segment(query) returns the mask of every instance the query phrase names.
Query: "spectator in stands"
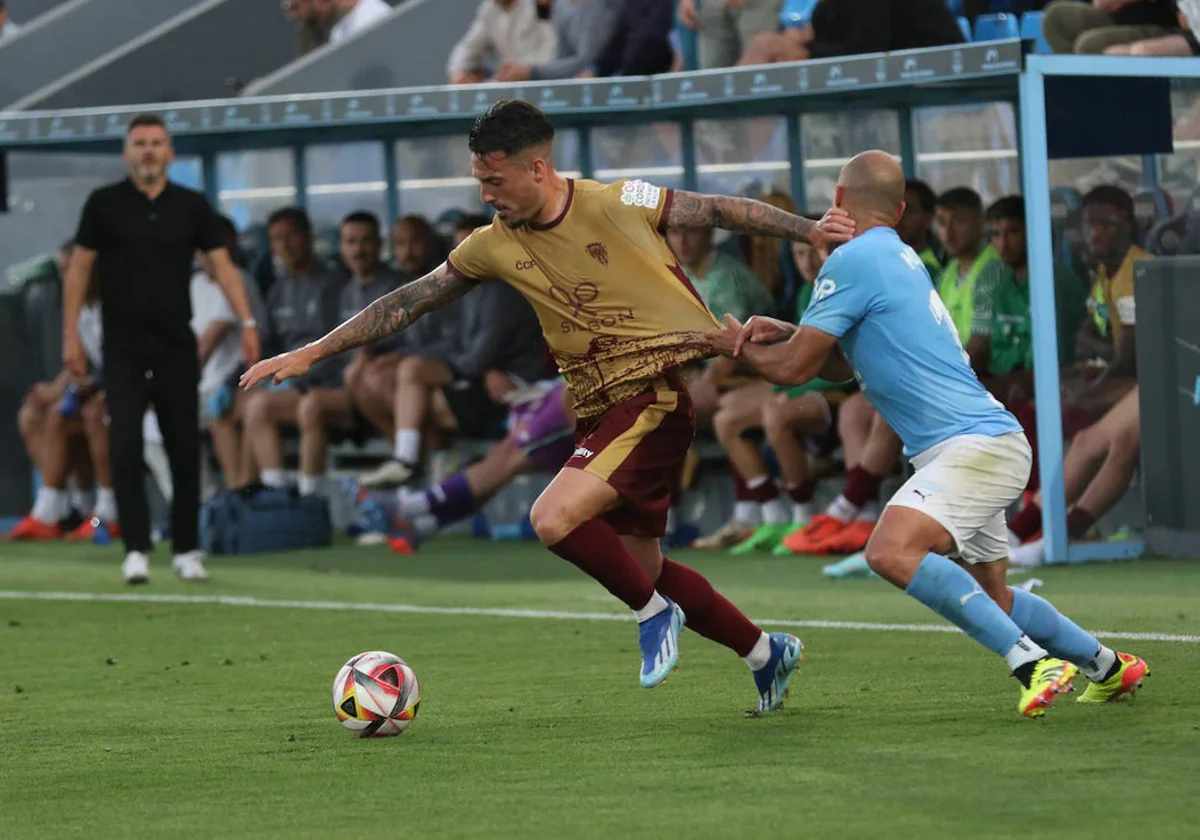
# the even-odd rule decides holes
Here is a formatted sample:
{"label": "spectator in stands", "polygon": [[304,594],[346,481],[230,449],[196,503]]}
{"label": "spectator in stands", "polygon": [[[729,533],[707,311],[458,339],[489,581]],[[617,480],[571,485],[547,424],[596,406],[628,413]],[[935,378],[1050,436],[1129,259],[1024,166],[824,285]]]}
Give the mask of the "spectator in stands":
{"label": "spectator in stands", "polygon": [[[322,365],[331,365],[331,369],[322,372],[317,381],[300,399],[297,412],[297,423],[300,433],[300,464],[299,491],[303,496],[321,493],[322,479],[326,471],[326,454],[330,430],[347,435],[355,430],[357,419],[351,393],[358,385],[365,371],[382,352],[386,352],[396,342],[385,340],[376,345],[359,348],[353,355],[326,360]],[[339,251],[349,270],[351,280],[341,290],[337,322],[343,322],[355,316],[375,300],[393,291],[403,283],[402,277],[381,261],[382,240],[379,220],[371,213],[359,211],[348,215],[340,225]]]}
{"label": "spectator in stands", "polygon": [[1200,54],[1200,44],[1195,33],[1200,31],[1200,0],[1177,0],[1179,33],[1106,47],[1104,53],[1110,55],[1167,56],[1187,57]]}
{"label": "spectator in stands", "polygon": [[1097,265],[1087,301],[1088,313],[1076,339],[1075,354],[1078,370],[1064,385],[1068,404],[1077,408],[1093,420],[1107,412],[1136,382],[1136,305],[1134,295],[1134,262],[1152,256],[1132,243],[1132,233],[1135,226],[1132,197],[1122,189],[1113,185],[1093,188],[1083,199],[1083,225],[1091,258]]}
{"label": "spectator in stands", "polygon": [[595,77],[644,76],[670,72],[674,61],[674,54],[670,41],[670,36],[675,24],[675,0],[621,0],[622,4],[616,29],[593,64],[583,69],[577,76],[582,78]]}
{"label": "spectator in stands", "polygon": [[935,220],[939,237],[945,248],[949,261],[936,281],[937,291],[950,314],[962,344],[970,356],[976,370],[980,369],[978,360],[986,345],[991,323],[994,286],[998,278],[994,275],[985,273],[985,269],[998,258],[995,250],[984,238],[984,216],[981,196],[965,186],[949,190],[937,198]]}
{"label": "spectator in stands", "polygon": [[329,43],[337,44],[356,36],[376,26],[383,20],[392,14],[392,7],[384,0],[333,0],[338,14],[338,19],[330,32]]}
{"label": "spectator in stands", "polygon": [[[693,543],[698,548],[729,546],[734,554],[776,550],[787,535],[804,527],[813,515],[814,483],[810,480],[805,439],[824,435],[832,428],[832,409],[845,397],[845,385],[816,379],[802,387],[786,388],[757,382],[726,394],[713,421],[714,430],[728,456],[735,479],[735,507],[733,520],[712,536]],[[792,257],[804,277],[793,319],[798,321],[812,298],[813,284],[822,264],[819,254],[808,243],[791,243]],[[761,453],[761,444],[745,437],[756,430],[763,430],[776,453],[783,482],[782,488],[769,474]]]}
{"label": "spectator in stands", "polygon": [[[527,58],[505,62],[495,71],[494,80],[504,82],[516,82],[537,80],[571,79],[594,66],[617,31],[622,6],[610,0],[553,0],[552,20],[556,31],[557,57],[552,60],[534,64]],[[549,6],[552,0],[539,0],[539,5]]]}
{"label": "spectator in stands", "polygon": [[1042,33],[1055,53],[1102,54],[1110,47],[1173,34],[1177,34],[1177,14],[1174,0],[1094,0],[1090,3],[1079,0],[1057,0],[1046,7]]}
{"label": "spectator in stands", "polygon": [[903,242],[913,248],[921,258],[932,278],[939,278],[943,267],[932,231],[936,210],[936,194],[926,182],[911,178],[906,184],[905,211],[896,226],[897,232]]}
{"label": "spectator in stands", "polygon": [[[1033,343],[1024,200],[1021,196],[1007,196],[988,207],[987,216],[990,240],[999,257],[983,270],[989,277],[985,284],[993,287],[992,315],[987,344],[981,354],[978,372],[997,398],[1009,405],[1033,394]],[[1083,282],[1067,265],[1055,263],[1053,277],[1055,289],[1057,327],[1060,364],[1069,364],[1073,356],[1073,341],[1084,317],[1086,292]]]}
{"label": "spectator in stands", "polygon": [[678,12],[680,22],[685,27],[699,32],[698,44],[700,69],[717,69],[734,65],[750,46],[756,37],[764,33],[774,33],[779,25],[779,15],[783,0],[680,0]]}
{"label": "spectator in stands", "polygon": [[[743,321],[755,314],[765,314],[771,310],[771,298],[766,288],[745,263],[732,254],[714,247],[712,230],[669,230],[667,240],[689,280],[708,308],[719,318],[728,313]],[[698,421],[705,427],[717,407],[721,394],[735,375],[738,365],[731,359],[720,357],[709,363],[688,383]]]}
{"label": "spectator in stands", "polygon": [[789,27],[780,32],[767,32],[756,37],[738,63],[742,65],[755,65],[939,46],[963,42],[962,32],[944,0],[820,0],[812,12],[812,25],[799,28]]}
{"label": "spectator in stands", "polygon": [[393,227],[390,241],[393,266],[408,280],[416,279],[425,275],[438,265],[444,257],[443,247],[434,229],[424,217],[416,215],[407,215],[398,220]]}
{"label": "spectator in stands", "polygon": [[479,214],[469,214],[459,218],[455,224],[452,239],[452,248],[456,248],[476,229],[490,225],[490,220],[486,216]]}
{"label": "spectator in stands", "polygon": [[[1136,386],[1129,391],[1094,425],[1080,432],[1074,439],[1064,461],[1064,489],[1067,506],[1067,532],[1070,539],[1077,540],[1086,536],[1098,518],[1110,510],[1127,492],[1140,456],[1140,424],[1139,393]],[[1010,521],[1010,542],[1014,547],[1011,560],[1015,566],[1030,567],[1044,563],[1044,540],[1037,536],[1042,527],[1041,492]]]}
{"label": "spectator in stands", "polygon": [[295,24],[297,36],[297,50],[300,55],[305,55],[328,43],[333,25],[336,16],[332,0],[284,0],[283,6],[286,17]]}
{"label": "spectator in stands", "polygon": [[[281,266],[281,275],[266,296],[267,320],[263,328],[264,349],[271,354],[289,351],[319,338],[336,325],[341,279],[331,273],[314,255],[312,226],[307,213],[296,206],[275,210],[267,220],[271,251]],[[281,488],[285,483],[278,427],[284,423],[295,423],[302,393],[323,375],[321,370],[313,370],[307,377],[279,385],[270,384],[250,392],[238,392],[232,412],[213,423],[212,432],[215,441],[223,435],[238,443],[222,442],[218,446],[241,445],[242,458],[240,475],[226,478],[231,487],[244,486],[253,482],[256,475],[264,485]],[[240,439],[236,430],[239,420],[243,429]]]}
{"label": "spectator in stands", "polygon": [[[93,518],[108,525],[111,534],[120,537],[116,500],[112,485],[106,403],[102,383],[102,332],[98,278],[93,274],[78,319],[78,331],[92,370],[82,378],[65,369],[54,382],[37,384],[26,397],[18,414],[18,425],[27,453],[42,477],[33,508],[7,536],[14,540],[49,540],[61,538],[74,512],[85,517],[66,537],[72,540],[88,540],[94,536]],[[74,475],[77,490],[68,491],[68,480]],[[90,494],[93,475],[98,492]]]}
{"label": "spectator in stands", "polygon": [[502,437],[506,397],[521,386],[547,378],[547,358],[539,322],[531,307],[512,287],[502,283],[487,283],[462,300],[463,306],[455,309],[459,319],[454,345],[443,358],[420,355],[405,356],[396,366],[393,408],[395,446],[392,459],[361,477],[360,482],[366,487],[401,486],[420,474],[425,429],[468,437]]}
{"label": "spectator in stands", "polygon": [[[200,269],[192,276],[189,290],[192,309],[192,330],[196,334],[201,370],[199,387],[200,403],[200,421],[203,427],[210,427],[233,408],[237,392],[235,375],[241,367],[240,354],[232,351],[238,344],[236,316],[214,280],[214,268],[206,256],[199,255]],[[230,218],[221,216],[219,225],[231,257],[243,280],[249,305],[257,323],[266,324],[268,319],[265,303],[254,279],[245,268],[237,228]],[[241,474],[241,452],[237,441],[230,436],[213,434],[213,449],[222,474],[228,483]]]}
{"label": "spectator in stands", "polygon": [[6,0],[0,0],[0,43],[15,37],[20,33],[23,28],[11,20],[7,11]]}
{"label": "spectator in stands", "polygon": [[557,53],[557,39],[554,26],[550,19],[550,4],[536,0],[482,0],[470,27],[451,53],[447,68],[449,84],[472,84],[487,81],[498,67],[505,65],[529,64],[540,65],[551,61]]}

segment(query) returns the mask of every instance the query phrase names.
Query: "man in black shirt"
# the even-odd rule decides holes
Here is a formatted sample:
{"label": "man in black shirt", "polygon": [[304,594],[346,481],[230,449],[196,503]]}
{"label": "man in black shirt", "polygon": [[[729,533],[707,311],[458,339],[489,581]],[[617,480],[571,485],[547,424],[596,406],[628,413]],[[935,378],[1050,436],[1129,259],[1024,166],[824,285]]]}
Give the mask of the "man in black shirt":
{"label": "man in black shirt", "polygon": [[219,283],[242,324],[242,353],[249,364],[260,356],[259,339],[241,278],[228,255],[216,216],[203,195],[170,182],[166,173],[174,154],[164,123],[155,115],[141,115],[130,122],[123,155],[130,172],[128,179],[92,192],[84,207],[64,288],[64,363],[76,374],[86,373],[86,360],[76,325],[89,276],[94,267],[99,276],[106,367],[104,377],[108,400],[114,485],[127,555],[122,570],[127,583],[148,581],[148,554],[151,549],[149,514],[145,492],[142,423],[148,405],[155,406],[173,478],[172,531],[175,573],[187,581],[207,578],[197,544],[200,490],[198,406],[199,367],[196,338],[191,329],[190,281],[194,254],[198,250],[211,257]]}

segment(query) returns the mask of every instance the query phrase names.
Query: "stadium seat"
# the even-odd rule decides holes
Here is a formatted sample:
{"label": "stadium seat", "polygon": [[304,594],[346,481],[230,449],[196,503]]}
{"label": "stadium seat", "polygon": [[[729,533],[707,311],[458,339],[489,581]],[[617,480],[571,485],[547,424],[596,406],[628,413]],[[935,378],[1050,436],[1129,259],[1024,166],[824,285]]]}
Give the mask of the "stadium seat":
{"label": "stadium seat", "polygon": [[974,41],[979,42],[1020,38],[1018,20],[1015,15],[1003,14],[980,15],[976,20],[974,30]]}
{"label": "stadium seat", "polygon": [[1049,54],[1053,52],[1043,34],[1042,24],[1044,16],[1044,12],[1027,12],[1021,17],[1020,30],[1020,35],[1023,40],[1035,42],[1034,52],[1038,54]]}
{"label": "stadium seat", "polygon": [[1135,233],[1135,241],[1144,241],[1151,231],[1159,222],[1172,216],[1174,212],[1173,201],[1167,192],[1160,188],[1151,188],[1139,192],[1134,198],[1134,212],[1137,229]]}
{"label": "stadium seat", "polygon": [[1181,245],[1188,231],[1189,213],[1184,213],[1164,220],[1153,227],[1147,235],[1145,241],[1145,250],[1156,256],[1173,256],[1181,251]]}
{"label": "stadium seat", "polygon": [[811,22],[813,10],[818,0],[784,0],[779,17],[781,28],[802,28]]}
{"label": "stadium seat", "polygon": [[965,17],[959,16],[956,19],[963,36],[965,42],[970,43],[973,39],[970,21]]}

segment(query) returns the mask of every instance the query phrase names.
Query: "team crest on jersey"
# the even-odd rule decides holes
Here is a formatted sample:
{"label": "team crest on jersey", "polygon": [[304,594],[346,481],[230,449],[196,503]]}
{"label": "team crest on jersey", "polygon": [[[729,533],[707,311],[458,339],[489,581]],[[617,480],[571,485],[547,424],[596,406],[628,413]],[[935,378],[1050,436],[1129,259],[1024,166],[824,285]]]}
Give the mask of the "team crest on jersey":
{"label": "team crest on jersey", "polygon": [[662,193],[662,189],[640,180],[630,180],[623,185],[621,199],[622,203],[628,206],[638,206],[650,209],[654,209],[658,207]]}
{"label": "team crest on jersey", "polygon": [[597,241],[589,243],[586,247],[586,252],[603,266],[608,266],[608,254],[606,246],[601,242]]}

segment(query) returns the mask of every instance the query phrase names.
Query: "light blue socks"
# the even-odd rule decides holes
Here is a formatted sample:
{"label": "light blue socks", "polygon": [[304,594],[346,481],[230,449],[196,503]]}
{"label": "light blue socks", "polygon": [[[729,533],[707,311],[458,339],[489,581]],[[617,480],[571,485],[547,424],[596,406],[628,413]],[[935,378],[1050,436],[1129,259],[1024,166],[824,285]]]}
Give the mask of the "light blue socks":
{"label": "light blue socks", "polygon": [[1100,679],[1114,661],[1112,651],[1100,644],[1096,638],[1062,614],[1049,602],[1035,594],[1019,589],[1013,589],[1012,621],[1038,644],[1046,648],[1052,655],[1068,661],[1080,667],[1092,679]]}
{"label": "light blue socks", "polygon": [[907,588],[907,593],[961,629],[974,640],[995,653],[1006,658],[1012,668],[1044,657],[1047,653],[1026,637],[1021,628],[992,598],[987,595],[968,572],[944,556],[930,553],[922,561]]}

